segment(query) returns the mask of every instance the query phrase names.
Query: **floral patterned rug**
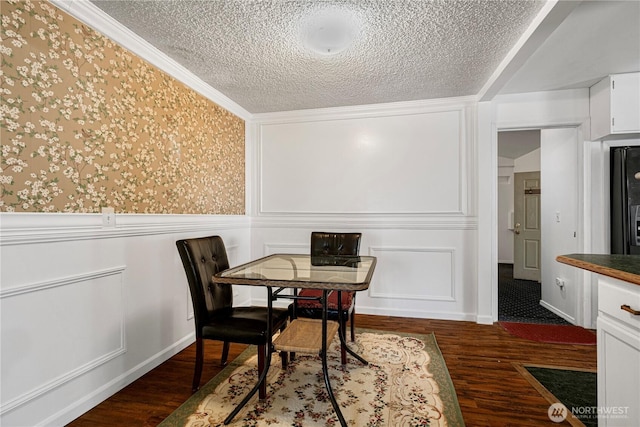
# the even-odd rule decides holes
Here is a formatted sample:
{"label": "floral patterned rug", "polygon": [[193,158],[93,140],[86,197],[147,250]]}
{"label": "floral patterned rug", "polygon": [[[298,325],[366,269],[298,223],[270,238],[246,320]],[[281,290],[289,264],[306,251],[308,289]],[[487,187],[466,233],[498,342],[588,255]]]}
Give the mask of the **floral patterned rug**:
{"label": "floral patterned rug", "polygon": [[[350,347],[370,362],[367,367],[351,357],[345,368],[340,365],[339,341],[337,336],[328,352],[328,363],[332,388],[348,425],[377,427],[382,426],[464,426],[456,395],[445,364],[433,335],[411,336],[360,330]],[[316,356],[297,354],[295,360],[290,362],[286,370],[282,370],[280,358],[274,354],[268,376],[267,399],[261,402],[256,395],[234,419],[230,426],[337,426],[339,422],[333,410],[324,385],[320,359]],[[253,386],[257,378],[255,347],[249,347],[245,352],[161,423],[160,427],[188,426],[194,427],[221,426],[226,417]]]}

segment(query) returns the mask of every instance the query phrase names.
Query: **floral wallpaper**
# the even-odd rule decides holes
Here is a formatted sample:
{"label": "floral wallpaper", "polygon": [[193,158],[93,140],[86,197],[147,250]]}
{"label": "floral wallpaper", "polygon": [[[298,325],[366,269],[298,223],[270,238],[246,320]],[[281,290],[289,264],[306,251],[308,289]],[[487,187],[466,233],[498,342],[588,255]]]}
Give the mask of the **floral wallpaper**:
{"label": "floral wallpaper", "polygon": [[1,189],[0,212],[100,212],[102,207],[113,207],[117,213],[224,214],[244,214],[244,121],[218,106],[90,28],[45,1],[5,1],[1,2],[0,140],[2,149],[0,183]]}

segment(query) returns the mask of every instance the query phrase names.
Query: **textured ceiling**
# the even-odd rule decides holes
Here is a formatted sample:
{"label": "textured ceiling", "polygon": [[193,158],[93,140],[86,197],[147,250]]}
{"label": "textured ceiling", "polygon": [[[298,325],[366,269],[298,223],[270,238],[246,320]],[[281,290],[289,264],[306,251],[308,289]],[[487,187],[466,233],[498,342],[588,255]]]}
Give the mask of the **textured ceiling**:
{"label": "textured ceiling", "polygon": [[[516,0],[428,1],[352,0],[327,1],[299,0],[284,1],[254,0],[215,1],[165,0],[157,1],[123,0],[111,1],[91,0],[98,7],[251,113],[258,113],[475,95],[479,92],[543,6],[543,1]],[[333,56],[321,55],[308,48],[302,41],[308,24],[327,9],[353,23],[354,41],[348,48]]]}
{"label": "textured ceiling", "polygon": [[640,71],[640,1],[635,0],[629,1],[591,1],[582,1],[572,12],[528,59],[522,67],[501,90],[501,94],[581,88],[590,87],[607,75]]}

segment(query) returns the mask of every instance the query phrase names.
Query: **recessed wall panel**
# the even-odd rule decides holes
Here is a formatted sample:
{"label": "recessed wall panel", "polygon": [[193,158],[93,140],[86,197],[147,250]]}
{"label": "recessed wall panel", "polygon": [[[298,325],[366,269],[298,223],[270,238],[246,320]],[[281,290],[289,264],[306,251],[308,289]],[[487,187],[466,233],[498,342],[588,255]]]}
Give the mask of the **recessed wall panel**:
{"label": "recessed wall panel", "polygon": [[265,214],[334,213],[458,213],[462,211],[462,179],[464,158],[462,109],[392,116],[372,117],[347,120],[324,120],[296,123],[262,124],[260,128],[260,211]]}
{"label": "recessed wall panel", "polygon": [[111,271],[90,273],[78,276],[63,278],[49,282],[14,288],[9,292],[4,292],[0,298],[2,323],[2,395],[4,412],[56,387],[124,352],[124,309],[122,279],[122,267]]}
{"label": "recessed wall panel", "polygon": [[395,299],[411,299],[443,301],[455,301],[454,258],[454,248],[370,248],[370,253],[378,258],[373,281],[369,289],[370,298]]}

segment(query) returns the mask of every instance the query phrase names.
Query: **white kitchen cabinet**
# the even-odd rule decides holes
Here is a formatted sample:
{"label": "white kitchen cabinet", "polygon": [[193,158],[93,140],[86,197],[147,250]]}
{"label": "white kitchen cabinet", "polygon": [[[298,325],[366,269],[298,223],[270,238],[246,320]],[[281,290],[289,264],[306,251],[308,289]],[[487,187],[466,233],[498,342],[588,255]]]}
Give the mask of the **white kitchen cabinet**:
{"label": "white kitchen cabinet", "polygon": [[599,426],[632,426],[640,420],[640,314],[633,314],[620,308],[625,305],[631,310],[640,310],[640,286],[610,277],[598,276],[598,308],[599,312],[597,324],[598,342],[598,396]]}
{"label": "white kitchen cabinet", "polygon": [[640,72],[609,75],[590,88],[591,140],[637,138],[640,134]]}

